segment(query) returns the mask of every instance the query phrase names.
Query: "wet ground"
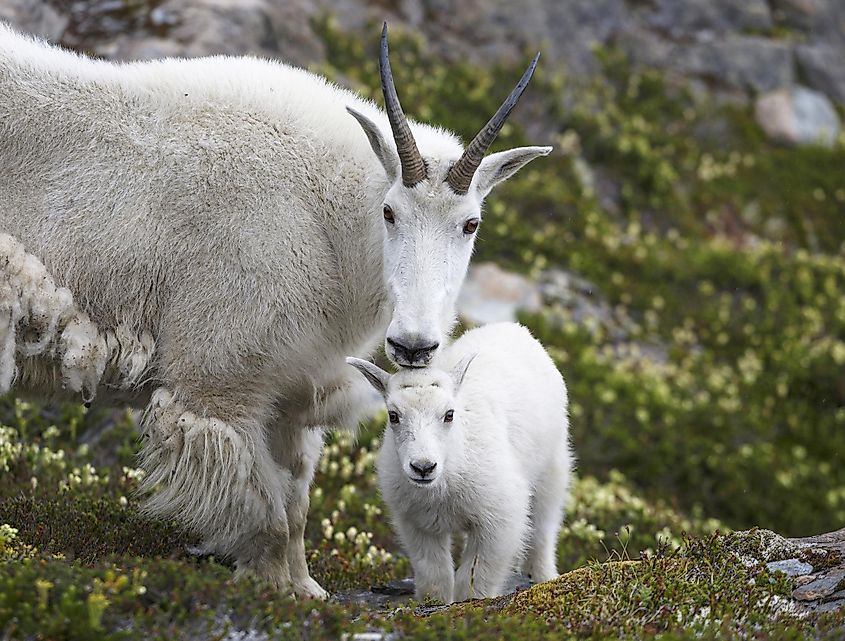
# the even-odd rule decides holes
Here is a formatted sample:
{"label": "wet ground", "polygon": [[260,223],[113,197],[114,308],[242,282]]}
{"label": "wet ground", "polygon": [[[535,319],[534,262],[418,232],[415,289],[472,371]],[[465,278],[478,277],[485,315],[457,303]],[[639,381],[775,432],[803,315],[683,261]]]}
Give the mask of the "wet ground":
{"label": "wet ground", "polygon": [[[341,604],[357,604],[374,611],[389,611],[407,605],[413,599],[415,586],[413,578],[409,577],[365,590],[356,590],[344,591],[331,596],[330,601]],[[507,581],[505,593],[510,593],[526,589],[532,585],[527,576],[515,574]],[[427,614],[441,609],[446,606],[424,606],[417,609],[420,614]]]}

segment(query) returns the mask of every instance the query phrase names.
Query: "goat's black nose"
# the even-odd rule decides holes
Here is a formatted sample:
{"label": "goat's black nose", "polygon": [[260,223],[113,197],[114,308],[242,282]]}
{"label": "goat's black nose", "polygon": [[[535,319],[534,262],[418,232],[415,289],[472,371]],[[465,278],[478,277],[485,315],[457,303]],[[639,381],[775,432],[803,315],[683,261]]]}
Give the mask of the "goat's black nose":
{"label": "goat's black nose", "polygon": [[425,460],[423,461],[418,461],[415,463],[410,463],[411,468],[421,477],[425,477],[429,475],[437,467],[437,463]]}
{"label": "goat's black nose", "polygon": [[397,362],[399,365],[420,366],[424,366],[430,361],[434,351],[439,347],[439,343],[435,342],[421,341],[416,341],[412,343],[404,343],[398,340],[391,338],[387,338],[387,343],[394,349]]}

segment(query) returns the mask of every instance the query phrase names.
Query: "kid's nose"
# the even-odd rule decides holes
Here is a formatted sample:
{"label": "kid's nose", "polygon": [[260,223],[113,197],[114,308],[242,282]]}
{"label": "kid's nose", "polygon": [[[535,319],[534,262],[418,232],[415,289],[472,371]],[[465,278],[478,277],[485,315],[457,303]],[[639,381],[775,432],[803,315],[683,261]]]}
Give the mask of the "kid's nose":
{"label": "kid's nose", "polygon": [[429,475],[437,467],[437,463],[426,460],[423,460],[410,463],[411,468],[418,474],[423,478]]}

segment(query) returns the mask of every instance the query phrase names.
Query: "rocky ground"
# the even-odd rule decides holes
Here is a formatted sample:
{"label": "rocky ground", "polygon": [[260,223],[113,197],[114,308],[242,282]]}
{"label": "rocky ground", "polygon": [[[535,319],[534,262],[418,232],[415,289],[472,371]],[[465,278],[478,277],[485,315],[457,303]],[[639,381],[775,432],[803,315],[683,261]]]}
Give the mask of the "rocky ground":
{"label": "rocky ground", "polygon": [[556,153],[523,171],[488,201],[473,269],[460,303],[465,325],[517,317],[544,341],[568,382],[579,476],[559,547],[560,579],[504,599],[449,607],[408,603],[408,565],[392,534],[372,477],[379,422],[365,426],[357,443],[343,435],[332,435],[314,487],[307,545],[316,577],[339,598],[327,604],[294,603],[251,581],[232,585],[226,559],[197,559],[185,553],[192,537],[167,523],[148,522],[138,511],[135,416],[120,409],[42,406],[8,398],[0,403],[0,634],[9,639],[216,638],[226,639],[305,638],[413,639],[715,638],[839,639],[843,634],[842,526],[845,520],[845,393],[841,373],[845,360],[845,147],[839,124],[843,114],[843,4],[834,0],[675,1],[649,0],[382,3],[251,0],[75,0],[64,2],[0,0],[0,17],[63,44],[113,59],[248,52],[302,63],[379,101],[374,36],[383,17],[391,19],[397,84],[408,112],[471,137],[518,76],[529,52],[540,46],[545,56],[526,99],[498,146],[551,142]]}

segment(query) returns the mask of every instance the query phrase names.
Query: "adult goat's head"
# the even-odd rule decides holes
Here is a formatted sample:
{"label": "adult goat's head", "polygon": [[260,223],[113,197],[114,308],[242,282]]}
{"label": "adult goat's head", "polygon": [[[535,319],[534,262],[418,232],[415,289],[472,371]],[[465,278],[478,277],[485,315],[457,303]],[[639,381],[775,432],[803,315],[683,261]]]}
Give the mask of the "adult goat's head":
{"label": "adult goat's head", "polygon": [[[388,357],[400,366],[425,367],[437,351],[454,321],[455,302],[466,273],[480,221],[483,200],[494,186],[510,177],[534,158],[548,154],[552,147],[526,147],[485,155],[528,84],[538,60],[537,54],[514,89],[495,114],[457,158],[454,147],[432,144],[422,154],[398,100],[388,57],[387,24],[382,31],[380,57],[381,83],[394,146],[390,144],[377,124],[352,108],[347,109],[360,123],[392,184],[383,202],[385,279],[393,307],[393,316],[387,332],[385,348]],[[426,136],[426,143],[429,138],[442,140],[443,136]]]}

